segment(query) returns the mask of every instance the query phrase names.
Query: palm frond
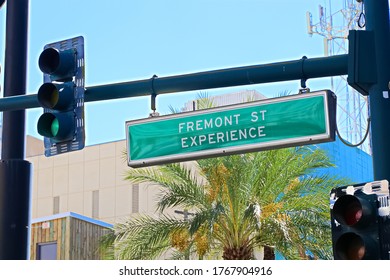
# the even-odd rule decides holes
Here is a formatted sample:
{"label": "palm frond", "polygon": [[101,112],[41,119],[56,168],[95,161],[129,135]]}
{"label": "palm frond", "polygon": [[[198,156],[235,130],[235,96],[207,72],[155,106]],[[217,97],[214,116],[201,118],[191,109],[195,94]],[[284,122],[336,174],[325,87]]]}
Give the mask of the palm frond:
{"label": "palm frond", "polygon": [[162,211],[169,207],[174,207],[179,206],[183,208],[193,208],[198,209],[207,207],[207,198],[204,189],[202,185],[204,180],[197,175],[196,168],[183,165],[184,164],[170,164],[160,168],[164,174],[170,174],[170,185],[167,184],[161,197],[158,203],[158,209]]}
{"label": "palm frond", "polygon": [[191,218],[189,231],[191,235],[195,234],[199,229],[202,226],[206,225],[206,229],[207,227],[210,232],[213,232],[214,228],[214,226],[218,221],[220,217],[220,216],[225,214],[225,210],[222,204],[220,203],[216,203],[216,204],[209,208],[199,212],[195,213],[194,217],[192,219]]}
{"label": "palm frond", "polygon": [[168,107],[170,114],[177,114],[182,112],[180,109],[176,108],[171,105],[168,106]]}
{"label": "palm frond", "polygon": [[187,227],[188,225],[186,221],[181,221],[163,214],[158,218],[144,215],[137,218],[128,220],[115,226],[115,235],[116,233],[115,247],[116,257],[120,259],[151,259],[156,258],[159,256],[171,247],[170,240],[171,233]]}
{"label": "palm frond", "polygon": [[211,108],[216,107],[216,105],[212,97],[210,97],[207,91],[200,91],[197,95],[196,104],[196,108],[197,110],[202,109],[207,109]]}
{"label": "palm frond", "polygon": [[[170,164],[151,168],[131,169],[126,173],[126,179],[135,183],[150,183],[159,184],[161,191],[157,205],[162,215],[158,217],[146,216],[131,219],[115,227],[115,258],[149,259],[160,257],[169,252],[169,256],[180,259],[190,254],[202,257],[218,249],[227,252],[233,252],[236,248],[269,246],[273,247],[288,259],[305,258],[307,253],[326,260],[331,256],[329,216],[329,192],[332,187],[345,184],[344,180],[326,175],[325,170],[334,167],[326,153],[314,146],[301,147],[271,150],[262,152],[205,159],[189,164]],[[163,214],[166,209],[175,207],[188,209],[195,214],[185,221],[181,221]],[[183,246],[172,249],[171,239],[172,234],[184,229],[189,235],[189,244],[183,251]],[[198,240],[209,243],[199,254]],[[318,175],[317,170],[322,170],[322,175]]]}

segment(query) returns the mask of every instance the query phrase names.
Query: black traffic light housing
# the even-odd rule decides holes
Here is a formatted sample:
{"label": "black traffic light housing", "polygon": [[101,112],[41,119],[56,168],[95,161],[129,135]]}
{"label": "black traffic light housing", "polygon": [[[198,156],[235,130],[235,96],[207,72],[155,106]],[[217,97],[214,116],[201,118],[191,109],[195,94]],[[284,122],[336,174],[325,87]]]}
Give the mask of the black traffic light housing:
{"label": "black traffic light housing", "polygon": [[374,35],[374,31],[360,30],[350,30],[348,38],[349,39],[348,56],[348,75],[347,80],[348,84],[360,93],[365,96],[369,95],[369,91],[372,86],[377,83],[377,77],[376,56]]}
{"label": "black traffic light housing", "polygon": [[330,198],[332,235],[332,242],[334,259],[339,260],[360,260],[369,259],[373,260],[390,259],[390,221],[389,192],[388,181],[384,180],[335,188],[331,191]]}
{"label": "black traffic light housing", "polygon": [[43,115],[39,118],[37,126],[38,133],[44,137],[45,155],[50,156],[77,150],[84,148],[85,142],[84,113],[85,70],[84,49],[84,40],[82,36],[46,45],[39,58],[39,68],[44,74],[44,82],[39,89],[37,95],[38,101],[44,109]]}

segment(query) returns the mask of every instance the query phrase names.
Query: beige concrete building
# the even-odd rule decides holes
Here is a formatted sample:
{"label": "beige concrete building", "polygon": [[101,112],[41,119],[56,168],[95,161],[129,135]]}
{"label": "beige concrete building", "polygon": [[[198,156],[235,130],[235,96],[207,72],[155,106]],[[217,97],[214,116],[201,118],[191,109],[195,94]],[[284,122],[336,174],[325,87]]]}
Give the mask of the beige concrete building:
{"label": "beige concrete building", "polygon": [[43,154],[43,142],[28,135],[26,156],[33,166],[32,191],[32,219],[39,218],[65,212],[72,212],[109,223],[113,224],[131,215],[139,213],[147,213],[151,214],[155,212],[155,198],[158,191],[158,186],[148,186],[144,184],[132,184],[124,179],[125,172],[128,167],[124,155],[126,148],[126,141],[124,140],[91,146],[87,146],[83,150],[45,158]]}

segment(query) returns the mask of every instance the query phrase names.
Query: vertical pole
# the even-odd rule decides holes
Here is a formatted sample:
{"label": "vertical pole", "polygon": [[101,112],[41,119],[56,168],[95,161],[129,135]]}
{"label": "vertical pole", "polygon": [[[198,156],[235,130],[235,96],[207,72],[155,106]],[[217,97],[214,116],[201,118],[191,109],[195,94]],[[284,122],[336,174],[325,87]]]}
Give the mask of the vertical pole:
{"label": "vertical pole", "polygon": [[[26,94],[26,72],[27,50],[28,1],[29,0],[20,0],[16,1],[7,1],[6,34],[5,64],[4,75],[4,97]],[[3,127],[2,150],[2,159],[24,159],[24,152],[25,110],[20,110],[16,111],[3,112]]]}
{"label": "vertical pole", "polygon": [[381,180],[385,179],[390,180],[390,96],[389,92],[390,72],[390,47],[389,10],[388,0],[365,0],[366,22],[366,29],[369,31],[374,31],[374,35],[376,56],[377,78],[377,83],[372,86],[369,91],[369,107],[371,118],[371,134],[374,175],[374,180]]}
{"label": "vertical pole", "polygon": [[[0,162],[0,259],[21,260],[28,258],[28,253],[30,202],[30,186],[31,164],[24,160],[25,138],[25,110],[4,112],[3,117],[2,148],[2,158]],[[25,95],[26,91],[26,77],[28,25],[28,0],[19,0],[17,1],[7,1],[6,22],[6,41],[4,75],[4,96]]]}

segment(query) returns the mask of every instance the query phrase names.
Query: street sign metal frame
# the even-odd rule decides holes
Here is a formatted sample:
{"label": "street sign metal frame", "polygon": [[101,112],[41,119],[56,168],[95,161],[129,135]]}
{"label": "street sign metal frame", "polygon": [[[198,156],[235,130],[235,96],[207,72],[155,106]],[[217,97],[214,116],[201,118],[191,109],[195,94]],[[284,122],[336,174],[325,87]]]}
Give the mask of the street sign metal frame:
{"label": "street sign metal frame", "polygon": [[[334,93],[328,90],[321,91],[275,98],[264,99],[258,101],[219,107],[205,110],[201,110],[150,118],[135,120],[126,122],[126,135],[127,159],[129,167],[143,167],[161,164],[193,160],[212,157],[274,149],[334,141],[336,128],[336,97]],[[171,120],[184,120],[189,117],[202,115],[205,116],[216,113],[223,113],[228,111],[255,108],[259,108],[266,105],[279,104],[287,102],[293,102],[299,100],[305,100],[316,97],[323,97],[324,122],[325,130],[321,133],[313,135],[307,135],[285,139],[258,142],[250,144],[239,144],[234,146],[210,148],[202,150],[188,152],[183,152],[158,156],[140,158],[136,158],[131,147],[132,138],[135,139],[134,128],[146,124],[165,122]],[[162,135],[153,131],[149,131],[155,139],[155,143],[158,143],[158,138]],[[138,147],[137,149],[141,149],[155,150],[160,147],[148,147]],[[295,129],[299,130],[299,126]]]}

